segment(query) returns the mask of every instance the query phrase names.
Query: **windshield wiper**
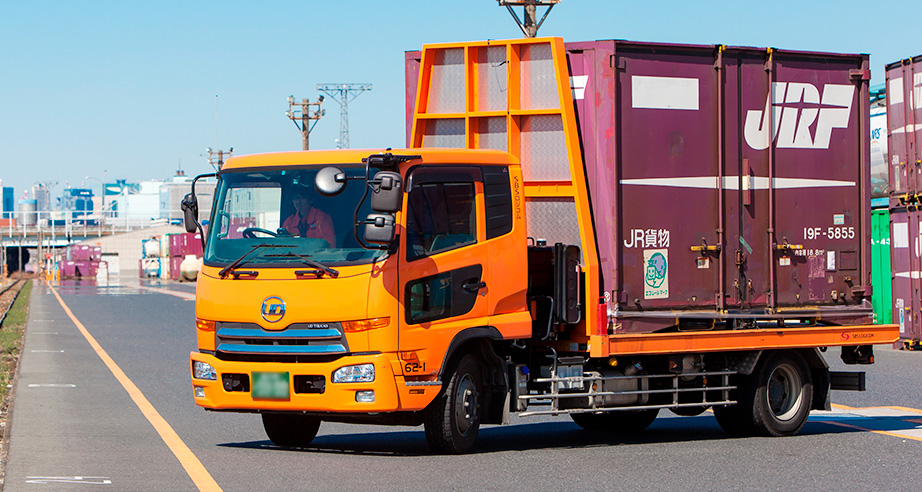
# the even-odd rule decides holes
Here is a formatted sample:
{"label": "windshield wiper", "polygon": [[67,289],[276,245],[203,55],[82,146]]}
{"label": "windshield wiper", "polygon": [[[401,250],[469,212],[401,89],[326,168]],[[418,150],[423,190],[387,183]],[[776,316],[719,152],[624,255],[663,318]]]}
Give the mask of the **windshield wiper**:
{"label": "windshield wiper", "polygon": [[266,248],[272,248],[291,247],[287,245],[283,245],[262,243],[255,245],[248,251],[241,256],[236,260],[219,271],[219,276],[223,279],[237,267],[251,254],[259,249]]}
{"label": "windshield wiper", "polygon": [[266,257],[285,257],[298,258],[307,265],[318,269],[334,278],[339,276],[339,272],[338,271],[321,263],[314,260],[310,259],[309,255],[305,255],[292,252],[286,252],[288,253],[266,255]]}

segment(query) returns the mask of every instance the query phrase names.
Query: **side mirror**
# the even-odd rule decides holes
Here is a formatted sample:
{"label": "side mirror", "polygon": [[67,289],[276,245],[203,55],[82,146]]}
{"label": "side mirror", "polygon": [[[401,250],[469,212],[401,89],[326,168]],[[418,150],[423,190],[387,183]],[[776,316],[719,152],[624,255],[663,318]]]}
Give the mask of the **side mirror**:
{"label": "side mirror", "polygon": [[317,174],[315,178],[315,188],[322,196],[334,196],[340,193],[344,189],[347,180],[346,175],[341,169],[333,166],[329,166],[321,169]]}
{"label": "side mirror", "polygon": [[366,242],[377,244],[390,244],[395,238],[395,217],[391,214],[369,214],[365,222],[364,238]]}
{"label": "side mirror", "polygon": [[372,210],[385,213],[393,213],[401,210],[403,192],[402,183],[402,179],[399,173],[390,171],[379,171],[374,177],[372,183],[373,187],[372,189],[373,193],[371,201]]}
{"label": "side mirror", "polygon": [[186,231],[190,233],[196,232],[198,228],[198,204],[195,195],[191,193],[186,195],[181,202],[181,208],[184,214],[184,226]]}

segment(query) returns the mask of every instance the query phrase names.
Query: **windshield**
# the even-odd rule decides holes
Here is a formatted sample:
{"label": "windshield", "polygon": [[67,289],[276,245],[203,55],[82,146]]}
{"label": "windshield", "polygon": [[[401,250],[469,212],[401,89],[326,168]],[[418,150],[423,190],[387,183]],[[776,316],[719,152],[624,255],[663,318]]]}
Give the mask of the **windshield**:
{"label": "windshield", "polygon": [[[254,267],[273,267],[294,268],[303,266],[305,258],[330,266],[337,266],[369,263],[384,255],[385,251],[364,249],[355,239],[353,229],[353,213],[364,192],[363,180],[349,180],[343,192],[333,197],[324,197],[314,189],[314,177],[323,165],[281,170],[246,170],[223,172],[220,177],[204,260],[210,266],[227,266],[259,244],[278,245],[283,247],[261,247],[246,257],[245,264]],[[364,177],[365,169],[363,164],[337,165],[350,176]],[[360,219],[371,213],[370,200],[366,200],[359,214]],[[373,176],[377,169],[370,170]]]}

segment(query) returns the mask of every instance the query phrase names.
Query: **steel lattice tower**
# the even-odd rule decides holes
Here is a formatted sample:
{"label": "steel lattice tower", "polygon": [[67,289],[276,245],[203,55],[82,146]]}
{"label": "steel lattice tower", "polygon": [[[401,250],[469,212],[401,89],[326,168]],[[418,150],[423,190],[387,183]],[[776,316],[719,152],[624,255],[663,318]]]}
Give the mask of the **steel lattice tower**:
{"label": "steel lattice tower", "polygon": [[317,90],[324,92],[341,106],[340,131],[340,136],[338,148],[349,148],[348,109],[348,103],[362,93],[368,91],[372,90],[372,84],[344,83],[317,84]]}

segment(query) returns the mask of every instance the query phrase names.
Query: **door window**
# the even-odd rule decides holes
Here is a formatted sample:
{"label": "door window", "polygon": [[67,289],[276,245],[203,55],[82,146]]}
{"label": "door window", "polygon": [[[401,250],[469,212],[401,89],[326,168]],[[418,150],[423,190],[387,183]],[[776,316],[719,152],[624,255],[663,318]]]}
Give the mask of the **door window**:
{"label": "door window", "polygon": [[475,188],[472,182],[419,182],[414,184],[408,196],[407,247],[407,260],[419,259],[476,242]]}

